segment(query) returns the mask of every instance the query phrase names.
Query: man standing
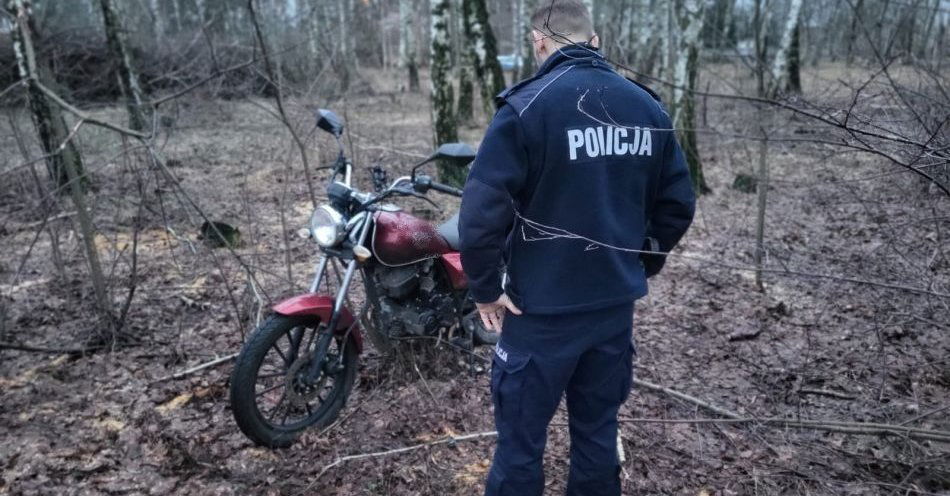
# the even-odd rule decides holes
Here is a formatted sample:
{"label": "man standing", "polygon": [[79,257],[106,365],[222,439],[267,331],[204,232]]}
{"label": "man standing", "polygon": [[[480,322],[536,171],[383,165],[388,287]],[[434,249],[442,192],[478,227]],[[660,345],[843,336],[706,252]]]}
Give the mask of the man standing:
{"label": "man standing", "polygon": [[[664,255],[676,245],[692,221],[695,199],[686,165],[669,118],[653,92],[617,74],[600,55],[589,13],[581,0],[545,0],[532,17],[535,56],[540,66],[537,75],[506,90],[496,98],[498,109],[484,139],[465,186],[459,225],[463,265],[485,326],[502,333],[494,355],[491,386],[498,440],[485,494],[491,495],[541,496],[545,484],[542,463],[548,424],[566,393],[571,440],[568,494],[580,496],[620,495],[620,483],[617,450],[617,415],[631,388],[634,350],[631,333],[634,301],[647,293],[646,278],[656,274],[664,264]],[[507,264],[507,277],[501,277],[500,265]]]}

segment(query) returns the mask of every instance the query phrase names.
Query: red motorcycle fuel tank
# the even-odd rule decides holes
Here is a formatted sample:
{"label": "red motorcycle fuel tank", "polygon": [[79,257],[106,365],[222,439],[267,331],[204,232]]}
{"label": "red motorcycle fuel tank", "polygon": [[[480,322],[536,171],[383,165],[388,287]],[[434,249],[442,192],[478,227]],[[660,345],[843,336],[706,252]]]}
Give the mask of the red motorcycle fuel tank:
{"label": "red motorcycle fuel tank", "polygon": [[372,250],[377,259],[384,264],[390,266],[406,265],[430,258],[434,258],[453,251],[445,240],[429,222],[406,213],[398,212],[378,212],[375,217],[375,227],[372,239]]}

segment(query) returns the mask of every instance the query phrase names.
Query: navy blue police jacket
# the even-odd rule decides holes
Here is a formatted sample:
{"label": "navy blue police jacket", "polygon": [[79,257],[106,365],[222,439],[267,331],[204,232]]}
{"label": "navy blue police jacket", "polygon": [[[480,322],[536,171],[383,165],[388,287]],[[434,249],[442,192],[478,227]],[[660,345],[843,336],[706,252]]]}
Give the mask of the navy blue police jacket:
{"label": "navy blue police jacket", "polygon": [[[647,277],[659,272],[665,257],[640,254],[641,250],[669,252],[683,236],[693,219],[695,200],[688,169],[668,116],[655,93],[615,72],[595,48],[574,45],[562,48],[545,61],[534,77],[513,86],[496,97],[497,111],[483,139],[465,185],[459,220],[460,248],[463,266],[475,302],[494,302],[505,291],[524,313],[553,314],[595,310],[634,301],[647,294]],[[503,289],[501,265],[508,271]]]}

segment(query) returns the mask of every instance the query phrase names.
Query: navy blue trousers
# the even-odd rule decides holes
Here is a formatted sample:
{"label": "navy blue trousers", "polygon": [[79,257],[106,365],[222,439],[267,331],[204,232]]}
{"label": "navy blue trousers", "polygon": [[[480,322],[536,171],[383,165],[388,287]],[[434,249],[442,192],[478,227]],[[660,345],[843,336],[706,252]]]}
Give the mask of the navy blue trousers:
{"label": "navy blue trousers", "polygon": [[486,496],[541,496],[544,488],[543,457],[549,423],[557,409],[562,397],[566,395],[570,436],[570,470],[567,489],[568,496],[619,496],[621,492],[617,451],[617,415],[631,388],[635,350],[632,340],[633,303],[604,310],[568,315],[507,315],[493,359],[491,386],[496,428],[498,432],[497,444],[486,486]]}

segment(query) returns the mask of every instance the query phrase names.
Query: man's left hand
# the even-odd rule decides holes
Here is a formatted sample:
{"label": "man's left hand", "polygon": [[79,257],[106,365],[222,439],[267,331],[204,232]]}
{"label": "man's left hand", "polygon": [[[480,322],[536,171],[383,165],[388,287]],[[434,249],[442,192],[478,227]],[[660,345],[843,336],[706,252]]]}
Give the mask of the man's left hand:
{"label": "man's left hand", "polygon": [[507,295],[503,293],[495,302],[487,303],[475,303],[481,318],[482,322],[487,329],[501,333],[506,310],[516,315],[521,315],[522,311],[515,306]]}

